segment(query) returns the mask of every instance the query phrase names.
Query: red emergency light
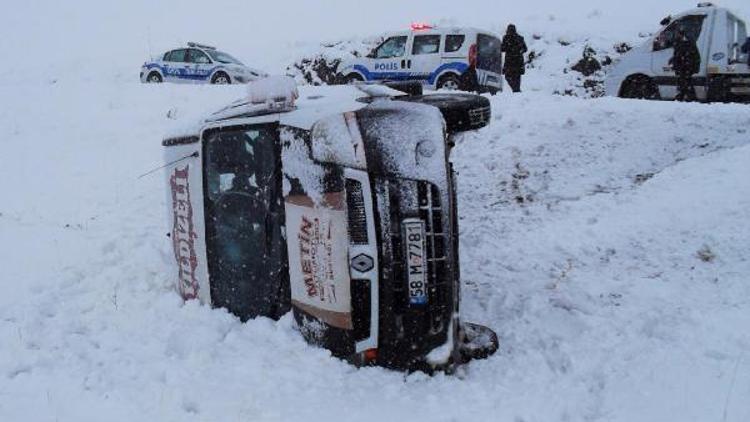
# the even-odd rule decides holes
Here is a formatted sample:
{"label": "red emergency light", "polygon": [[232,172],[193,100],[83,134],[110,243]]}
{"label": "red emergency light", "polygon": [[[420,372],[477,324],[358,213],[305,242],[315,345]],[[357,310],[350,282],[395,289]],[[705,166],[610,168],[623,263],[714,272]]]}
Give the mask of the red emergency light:
{"label": "red emergency light", "polygon": [[412,31],[416,31],[432,29],[435,28],[431,25],[426,23],[412,23],[411,25],[411,29]]}

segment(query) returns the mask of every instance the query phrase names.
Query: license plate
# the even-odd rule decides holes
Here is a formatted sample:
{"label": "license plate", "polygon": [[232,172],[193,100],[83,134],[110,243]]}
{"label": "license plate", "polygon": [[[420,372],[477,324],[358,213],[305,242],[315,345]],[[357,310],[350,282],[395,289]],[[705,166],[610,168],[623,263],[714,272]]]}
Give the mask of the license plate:
{"label": "license plate", "polygon": [[417,305],[423,305],[427,303],[426,267],[425,226],[423,221],[416,219],[403,220],[404,234],[404,240],[406,261],[407,279],[410,304]]}

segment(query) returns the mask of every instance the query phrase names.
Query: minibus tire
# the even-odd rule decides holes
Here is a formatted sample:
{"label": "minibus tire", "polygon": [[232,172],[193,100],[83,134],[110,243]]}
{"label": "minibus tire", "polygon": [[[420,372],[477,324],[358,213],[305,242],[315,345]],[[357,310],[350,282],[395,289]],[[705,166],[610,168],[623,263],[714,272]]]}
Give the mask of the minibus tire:
{"label": "minibus tire", "polygon": [[[491,107],[489,99],[480,95],[461,93],[452,93],[448,94],[436,94],[420,96],[413,96],[397,97],[396,100],[406,101],[431,105],[438,108],[441,112],[446,122],[446,131],[450,134],[479,129],[488,125],[491,118]],[[473,120],[471,114],[481,113],[481,118],[477,120],[475,116]]]}
{"label": "minibus tire", "polygon": [[473,360],[486,359],[493,355],[499,349],[499,343],[497,334],[489,328],[478,324],[468,323],[462,323],[459,332],[460,341],[459,342],[459,348],[461,356],[461,363],[467,363]]}

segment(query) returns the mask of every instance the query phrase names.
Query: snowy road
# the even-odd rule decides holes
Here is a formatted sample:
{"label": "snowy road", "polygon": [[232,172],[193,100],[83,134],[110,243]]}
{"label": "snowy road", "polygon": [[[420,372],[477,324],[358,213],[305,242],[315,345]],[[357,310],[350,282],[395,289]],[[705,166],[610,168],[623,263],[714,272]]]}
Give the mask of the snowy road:
{"label": "snowy road", "polygon": [[651,421],[746,421],[750,419],[750,260],[750,117],[747,106],[656,103],[610,99],[584,100],[539,94],[502,95],[492,99],[495,117],[491,128],[463,136],[453,154],[459,175],[464,315],[497,329],[502,350],[489,360],[470,364],[457,377],[400,374],[374,368],[358,370],[305,343],[293,329],[289,316],[278,323],[263,319],[242,324],[225,312],[181,301],[173,289],[166,234],[163,181],[159,173],[139,179],[139,175],[161,164],[160,138],[174,116],[181,121],[240,96],[239,87],[145,86],[135,83],[93,85],[62,84],[0,87],[0,96],[14,99],[14,107],[0,109],[0,195],[0,414],[0,421],[187,421],[348,420]]}

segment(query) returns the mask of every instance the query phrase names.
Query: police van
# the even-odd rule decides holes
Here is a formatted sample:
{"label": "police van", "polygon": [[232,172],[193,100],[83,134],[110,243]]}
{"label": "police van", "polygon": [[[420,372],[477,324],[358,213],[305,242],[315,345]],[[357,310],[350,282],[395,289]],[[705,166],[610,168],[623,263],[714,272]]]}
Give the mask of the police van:
{"label": "police van", "polygon": [[360,81],[400,81],[409,80],[418,81],[435,89],[474,89],[472,85],[476,82],[480,91],[495,93],[502,90],[502,64],[501,41],[496,35],[490,32],[471,28],[439,28],[424,24],[413,24],[410,31],[391,33],[384,37],[384,41],[364,57],[342,62],[339,67],[338,72],[343,83],[350,83]]}
{"label": "police van", "polygon": [[250,68],[232,56],[215,48],[215,47],[189,41],[186,48],[180,48],[169,51],[151,61],[145,62],[142,66],[140,73],[141,82],[146,83],[174,82],[179,83],[201,83],[222,84],[247,83],[268,76],[265,72]]}
{"label": "police van", "polygon": [[662,28],[644,44],[632,50],[622,57],[608,74],[605,84],[607,95],[627,98],[658,99],[672,100],[677,96],[677,77],[669,62],[674,54],[674,45],[678,33],[682,31],[697,44],[701,57],[700,72],[692,77],[698,98],[705,101],[750,101],[750,70],[747,56],[740,50],[747,37],[746,22],[727,9],[718,7],[711,3],[700,3],[696,8],[676,15],[665,18],[661,21]]}

